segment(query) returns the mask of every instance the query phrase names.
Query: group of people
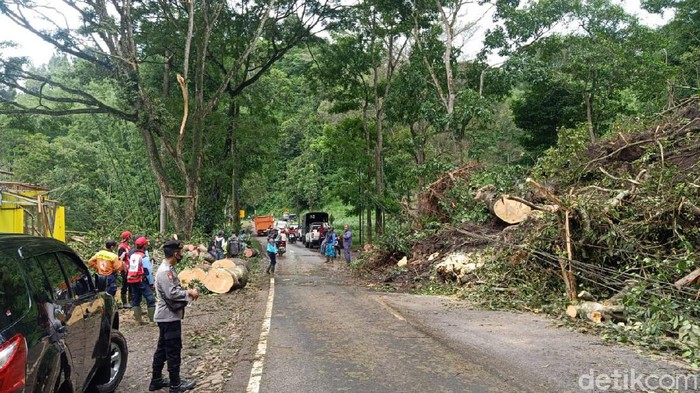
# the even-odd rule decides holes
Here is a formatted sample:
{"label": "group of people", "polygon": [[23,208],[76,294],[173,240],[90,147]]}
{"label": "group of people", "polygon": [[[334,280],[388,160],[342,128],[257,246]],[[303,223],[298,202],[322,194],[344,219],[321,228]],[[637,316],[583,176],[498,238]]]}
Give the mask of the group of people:
{"label": "group of people", "polygon": [[153,289],[155,279],[148,249],[149,241],[145,236],[138,236],[131,246],[132,233],[125,230],[121,235],[121,241],[118,245],[114,240],[108,240],[105,244],[105,249],[98,252],[89,260],[88,265],[96,270],[98,274],[105,278],[107,285],[106,292],[116,298],[117,288],[117,273],[121,278],[121,301],[123,306],[130,305],[137,323],[142,324],[142,311],[141,307],[142,299],[146,299],[148,319],[155,323],[154,316],[156,304]]}
{"label": "group of people", "polygon": [[[199,296],[198,289],[183,289],[174,266],[184,256],[182,243],[177,240],[168,240],[163,244],[164,258],[154,275],[148,250],[149,240],[145,237],[137,237],[132,248],[130,242],[132,235],[128,230],[121,234],[121,241],[116,254],[113,249],[118,245],[112,240],[105,242],[105,249],[98,252],[89,260],[89,266],[95,269],[107,281],[107,292],[116,298],[117,288],[117,274],[122,275],[122,303],[128,294],[136,323],[142,324],[140,304],[143,296],[147,301],[149,321],[157,323],[159,330],[158,344],[153,356],[151,380],[149,386],[149,391],[154,391],[168,386],[170,393],[177,393],[192,389],[197,383],[193,380],[185,380],[180,378],[182,340],[182,321],[185,308],[191,300],[196,300]],[[162,373],[167,362],[168,378],[164,378]],[[153,292],[158,293],[157,302]]]}
{"label": "group of people", "polygon": [[219,230],[210,242],[208,248],[208,252],[216,261],[228,257],[237,257],[247,246],[244,240],[245,231],[241,229],[241,234],[240,239],[234,230],[228,238],[228,239],[225,238],[224,231]]}
{"label": "group of people", "polygon": [[346,263],[350,264],[351,260],[352,232],[346,223],[342,236],[339,237],[335,232],[334,228],[332,227],[325,231],[323,240],[320,247],[321,253],[326,256],[326,263],[329,263],[334,260],[339,253],[341,248],[343,249],[343,253]]}

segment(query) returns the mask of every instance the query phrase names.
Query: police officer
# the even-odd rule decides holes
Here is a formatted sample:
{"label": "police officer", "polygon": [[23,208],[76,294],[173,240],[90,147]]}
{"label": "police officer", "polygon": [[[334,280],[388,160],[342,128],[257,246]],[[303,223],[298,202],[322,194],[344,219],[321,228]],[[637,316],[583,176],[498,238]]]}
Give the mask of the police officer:
{"label": "police officer", "polygon": [[[182,340],[181,322],[184,316],[184,309],[189,300],[196,300],[200,294],[196,288],[187,290],[182,288],[174,265],[183,258],[182,244],[177,240],[169,240],[163,246],[165,258],[157,270],[155,281],[156,292],[158,296],[158,301],[156,305],[155,319],[159,328],[159,337],[157,347],[153,357],[152,372],[152,377],[149,387],[150,392],[169,385],[171,393],[183,392],[194,388],[196,381],[180,379],[180,372]],[[169,379],[163,379],[162,372],[167,360]]]}

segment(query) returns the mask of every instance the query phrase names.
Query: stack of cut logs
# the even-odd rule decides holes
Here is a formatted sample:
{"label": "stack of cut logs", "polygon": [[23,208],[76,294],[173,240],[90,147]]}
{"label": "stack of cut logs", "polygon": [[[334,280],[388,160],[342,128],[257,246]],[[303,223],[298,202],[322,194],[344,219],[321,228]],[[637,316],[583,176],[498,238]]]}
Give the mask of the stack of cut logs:
{"label": "stack of cut logs", "polygon": [[188,286],[190,282],[196,280],[203,284],[206,288],[212,292],[221,294],[226,293],[232,290],[243,288],[247,283],[249,274],[249,265],[246,260],[235,258],[229,258],[218,260],[211,264],[204,264],[196,266],[192,268],[182,270],[178,275],[183,287]]}

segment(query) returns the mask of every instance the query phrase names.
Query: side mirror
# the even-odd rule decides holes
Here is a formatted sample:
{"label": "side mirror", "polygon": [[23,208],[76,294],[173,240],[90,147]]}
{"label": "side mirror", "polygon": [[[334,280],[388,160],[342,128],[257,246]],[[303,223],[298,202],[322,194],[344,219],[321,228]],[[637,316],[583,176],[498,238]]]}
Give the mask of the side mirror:
{"label": "side mirror", "polygon": [[102,292],[106,291],[107,285],[107,278],[104,276],[94,273],[94,280],[96,284],[96,286],[99,292]]}

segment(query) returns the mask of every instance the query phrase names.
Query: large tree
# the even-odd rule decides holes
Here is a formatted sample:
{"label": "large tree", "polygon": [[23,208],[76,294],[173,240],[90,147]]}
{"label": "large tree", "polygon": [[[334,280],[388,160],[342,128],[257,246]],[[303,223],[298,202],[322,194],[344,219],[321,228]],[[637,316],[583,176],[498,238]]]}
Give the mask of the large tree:
{"label": "large tree", "polygon": [[[1,98],[5,105],[0,112],[7,114],[25,113],[61,116],[76,114],[108,113],[135,124],[143,140],[151,167],[177,232],[188,238],[191,234],[199,199],[205,140],[210,127],[214,126],[211,115],[217,111],[222,99],[234,97],[254,82],[294,44],[310,34],[332,11],[329,4],[310,0],[274,0],[251,3],[214,2],[206,0],[150,0],[143,1],[61,0],[40,5],[23,1],[0,1],[0,11],[16,24],[54,46],[59,51],[87,64],[84,84],[72,85],[52,76],[32,72],[23,61],[16,59],[1,59],[0,85],[37,98],[33,105],[23,105],[5,95]],[[92,91],[88,82],[93,79],[113,79],[118,103],[108,104]],[[62,12],[80,18],[79,28],[67,23],[72,18]],[[46,94],[45,85],[61,90],[60,94]]]}

